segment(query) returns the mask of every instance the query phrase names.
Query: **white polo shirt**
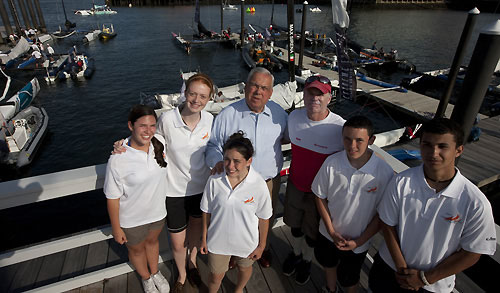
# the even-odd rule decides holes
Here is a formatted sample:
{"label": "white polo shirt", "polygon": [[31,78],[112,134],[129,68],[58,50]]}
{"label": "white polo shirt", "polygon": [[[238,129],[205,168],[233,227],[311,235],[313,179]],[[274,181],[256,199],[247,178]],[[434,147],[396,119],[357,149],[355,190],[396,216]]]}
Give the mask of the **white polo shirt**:
{"label": "white polo shirt", "polygon": [[[373,153],[368,161],[362,168],[356,169],[350,164],[345,151],[330,155],[325,161],[318,172],[312,184],[312,190],[320,199],[327,199],[332,222],[335,230],[345,238],[356,239],[362,234],[375,215],[377,206],[381,200],[385,187],[392,177],[394,173],[393,169],[384,161],[378,157]],[[327,230],[323,219],[320,219],[319,232],[328,239],[333,242],[333,240]],[[353,250],[354,253],[360,253],[368,250],[371,241],[367,241],[365,244]]]}
{"label": "white polo shirt", "polygon": [[[406,170],[395,176],[386,190],[384,197],[378,209],[381,220],[389,226],[395,226],[403,255],[409,268],[427,271],[433,268],[459,249],[481,254],[494,254],[496,247],[496,232],[490,203],[482,192],[456,169],[456,176],[447,188],[438,193],[427,184],[423,171],[423,165]],[[426,290],[434,292],[449,292],[454,288],[456,276],[452,275],[424,288]],[[380,249],[380,254],[383,260],[395,270],[395,266],[387,247],[384,242]]]}
{"label": "white polo shirt", "polygon": [[[120,199],[119,216],[120,226],[124,228],[130,228],[154,222],[165,218],[166,214],[165,199],[166,185],[165,178],[167,169],[160,167],[154,157],[154,149],[152,144],[150,144],[149,152],[140,151],[128,146],[128,137],[122,145],[126,148],[126,152],[119,155],[111,155],[108,161],[105,180],[103,190],[108,199]],[[164,143],[163,137],[155,135],[160,142]]]}
{"label": "white polo shirt", "polygon": [[272,208],[270,194],[264,179],[251,166],[247,177],[233,190],[225,172],[210,177],[207,183],[200,205],[201,211],[211,214],[210,224],[208,228],[207,243],[208,249],[211,253],[225,255],[232,255],[246,258],[255,250],[259,242],[259,219],[269,219],[272,215]]}
{"label": "white polo shirt", "polygon": [[167,160],[167,191],[166,193],[168,197],[179,197],[190,196],[202,193],[208,178],[210,174],[210,170],[206,164],[205,159],[205,149],[211,135],[211,128],[213,119],[213,115],[205,111],[201,111],[201,118],[196,127],[192,132],[183,121],[178,106],[175,109],[162,113],[158,120],[157,127],[157,133],[165,138]]}

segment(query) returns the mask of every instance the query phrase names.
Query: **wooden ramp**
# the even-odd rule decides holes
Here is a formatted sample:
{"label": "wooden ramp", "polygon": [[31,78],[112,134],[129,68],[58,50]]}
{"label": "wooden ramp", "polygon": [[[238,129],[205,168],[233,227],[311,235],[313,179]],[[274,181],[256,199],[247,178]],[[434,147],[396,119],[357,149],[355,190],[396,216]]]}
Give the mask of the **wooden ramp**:
{"label": "wooden ramp", "polygon": [[[413,116],[418,119],[426,118],[432,118],[439,105],[439,101],[435,99],[409,90],[407,93],[399,92],[394,90],[368,93],[373,90],[381,90],[385,88],[362,81],[358,79],[357,82],[357,88],[366,92],[366,95],[386,106],[397,110],[407,115]],[[303,67],[310,70],[312,72],[321,74],[333,80],[338,80],[338,72],[328,69],[324,69],[312,65],[312,61],[318,61],[305,55],[303,57]],[[282,56],[275,56],[284,62],[288,62],[288,51],[282,48],[274,47],[276,50],[280,50],[284,53]],[[451,117],[454,105],[449,104],[444,115],[447,117]],[[300,53],[296,52],[295,54],[296,66],[300,57]],[[480,114],[481,118],[486,118],[486,116]]]}

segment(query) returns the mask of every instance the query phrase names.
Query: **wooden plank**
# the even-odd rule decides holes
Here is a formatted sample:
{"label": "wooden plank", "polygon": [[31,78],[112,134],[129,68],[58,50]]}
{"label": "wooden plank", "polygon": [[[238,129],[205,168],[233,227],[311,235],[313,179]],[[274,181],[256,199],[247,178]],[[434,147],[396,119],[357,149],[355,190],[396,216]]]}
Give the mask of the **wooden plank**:
{"label": "wooden plank", "polygon": [[85,266],[85,262],[87,257],[88,246],[81,247],[75,248],[66,252],[66,255],[62,269],[60,279],[62,280],[75,277],[82,274],[84,270]]}
{"label": "wooden plank", "polygon": [[0,292],[6,292],[9,290],[10,286],[19,266],[19,264],[14,264],[16,265],[12,265],[0,268]]}
{"label": "wooden plank", "polygon": [[[79,292],[80,293],[99,293],[103,292],[104,284],[104,282],[103,281],[99,281],[79,288]],[[74,289],[77,290],[78,290],[78,289]]]}
{"label": "wooden plank", "polygon": [[58,281],[60,277],[65,259],[66,255],[66,252],[61,252],[43,257],[43,261],[38,275],[35,283],[35,287],[39,287]]}
{"label": "wooden plank", "polygon": [[118,293],[127,292],[127,274],[123,274],[106,280],[104,282],[104,288],[103,292],[106,293]]}
{"label": "wooden plank", "polygon": [[[311,266],[311,280],[307,283],[309,283],[313,284],[317,291],[321,291],[322,285],[323,287],[326,283],[324,272],[322,268],[319,264],[313,256],[313,258]],[[291,244],[291,242],[292,237],[290,227],[286,226],[280,227]]]}
{"label": "wooden plank", "polygon": [[[294,290],[290,283],[289,278],[284,275],[282,271],[282,260],[280,263],[280,258],[277,253],[275,249],[277,245],[273,244],[280,241],[275,234],[276,232],[281,233],[278,229],[280,228],[276,228],[271,231],[271,235],[268,239],[270,242],[270,249],[273,256],[270,268],[261,268],[261,269],[270,291],[273,292],[294,292]],[[281,205],[280,203],[276,205]]]}
{"label": "wooden plank", "polygon": [[132,293],[137,292],[141,292],[143,291],[142,282],[142,278],[138,275],[136,271],[132,271],[134,272],[127,273],[127,292]]}
{"label": "wooden plank", "polygon": [[36,245],[31,246],[21,249],[0,254],[0,267],[6,266],[39,257],[67,250],[112,238],[110,225],[97,230],[64,238]]}
{"label": "wooden plank", "polygon": [[12,281],[9,291],[24,291],[28,290],[32,288],[34,284],[43,261],[42,257],[21,263],[20,263],[16,271],[16,273]]}
{"label": "wooden plank", "polygon": [[[273,228],[273,232],[276,238],[272,238],[271,246],[281,265],[282,265],[284,261],[288,255],[292,250],[291,245],[286,236],[284,230],[287,229],[289,230],[290,228],[286,226],[282,226],[274,229]],[[309,282],[302,286],[296,284],[294,275],[288,277],[285,276],[289,283],[293,290],[289,292],[314,292],[317,290],[312,283],[313,282]]]}
{"label": "wooden plank", "polygon": [[112,266],[123,263],[128,261],[128,252],[125,244],[123,245],[118,244],[114,239],[109,239],[111,240],[108,240],[109,247],[107,261],[106,267]]}
{"label": "wooden plank", "polygon": [[88,249],[87,258],[86,258],[84,270],[85,273],[94,271],[102,269],[106,267],[107,260],[109,247],[109,241],[101,241],[99,242],[88,245]]}
{"label": "wooden plank", "polygon": [[271,268],[266,268],[268,269],[261,268],[258,262],[254,262],[253,266],[252,267],[252,275],[245,288],[246,288],[247,292],[258,292],[256,293],[265,292],[270,292],[273,291],[269,289],[268,284],[263,274],[262,270],[271,270]]}

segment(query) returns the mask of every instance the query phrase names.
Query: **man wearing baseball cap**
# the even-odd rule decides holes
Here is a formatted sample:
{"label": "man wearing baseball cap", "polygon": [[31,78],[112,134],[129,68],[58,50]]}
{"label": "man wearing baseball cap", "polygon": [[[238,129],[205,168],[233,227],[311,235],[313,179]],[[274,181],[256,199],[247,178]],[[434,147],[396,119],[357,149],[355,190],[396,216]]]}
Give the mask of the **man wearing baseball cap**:
{"label": "man wearing baseball cap", "polygon": [[304,91],[305,108],[295,110],[289,115],[288,122],[289,135],[291,143],[292,157],[290,172],[288,179],[285,199],[284,222],[291,227],[293,251],[288,256],[283,265],[283,273],[289,277],[296,272],[295,280],[300,285],[306,284],[310,278],[310,271],[316,237],[318,233],[319,217],[315,203],[315,196],[312,192],[311,186],[316,174],[328,156],[339,151],[343,150],[342,133],[342,128],[345,121],[342,117],[331,112],[327,107],[331,100],[331,83],[328,78],[320,75],[309,77],[306,81]]}

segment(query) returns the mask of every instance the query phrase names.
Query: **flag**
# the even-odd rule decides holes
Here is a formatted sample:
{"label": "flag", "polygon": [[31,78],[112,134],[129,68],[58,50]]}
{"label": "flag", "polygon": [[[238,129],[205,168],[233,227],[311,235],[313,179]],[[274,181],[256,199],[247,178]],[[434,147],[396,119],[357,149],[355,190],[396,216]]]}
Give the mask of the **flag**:
{"label": "flag", "polygon": [[332,12],[333,24],[337,24],[338,25],[342,28],[347,28],[349,25],[349,16],[346,9],[347,5],[347,0],[332,0]]}

